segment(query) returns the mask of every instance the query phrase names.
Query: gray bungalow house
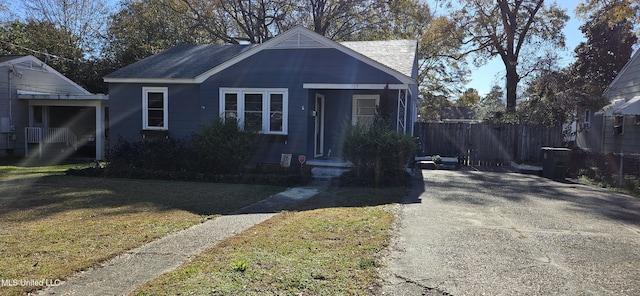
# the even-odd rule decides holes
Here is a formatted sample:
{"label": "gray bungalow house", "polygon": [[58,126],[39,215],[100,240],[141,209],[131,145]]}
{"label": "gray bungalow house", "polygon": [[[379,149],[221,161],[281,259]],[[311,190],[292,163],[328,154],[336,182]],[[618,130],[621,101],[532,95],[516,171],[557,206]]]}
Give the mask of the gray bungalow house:
{"label": "gray bungalow house", "polygon": [[241,125],[251,123],[260,126],[267,138],[254,157],[254,163],[279,163],[283,154],[306,155],[309,163],[340,159],[342,155],[340,136],[347,125],[371,122],[381,98],[390,99],[394,115],[392,128],[403,133],[411,133],[417,114],[417,41],[403,40],[338,43],[302,27],[296,27],[258,45],[179,45],[118,70],[104,77],[109,84],[110,112],[110,132],[112,140],[121,137],[129,141],[158,136],[188,137],[204,123],[210,122],[215,118],[237,118]]}
{"label": "gray bungalow house", "polygon": [[611,153],[640,154],[640,51],[636,51],[628,62],[604,92],[604,96],[609,99],[610,104],[597,111],[587,110],[581,110],[578,123],[576,137],[576,144],[580,148],[596,152]]}
{"label": "gray bungalow house", "polygon": [[99,94],[92,94],[32,55],[6,55],[0,57],[0,129],[0,156],[37,157],[64,158],[74,154],[80,149],[87,149],[86,157],[104,158],[106,115],[108,104],[108,96]]}

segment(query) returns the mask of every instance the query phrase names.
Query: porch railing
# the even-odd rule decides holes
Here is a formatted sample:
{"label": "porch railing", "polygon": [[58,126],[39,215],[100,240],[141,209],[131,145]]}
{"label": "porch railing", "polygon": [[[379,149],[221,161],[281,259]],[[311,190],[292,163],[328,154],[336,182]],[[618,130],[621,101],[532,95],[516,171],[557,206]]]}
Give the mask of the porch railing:
{"label": "porch railing", "polygon": [[25,155],[28,155],[28,148],[29,144],[38,144],[38,150],[40,159],[42,156],[43,145],[54,143],[63,143],[77,150],[77,136],[68,128],[51,128],[29,127],[25,127]]}

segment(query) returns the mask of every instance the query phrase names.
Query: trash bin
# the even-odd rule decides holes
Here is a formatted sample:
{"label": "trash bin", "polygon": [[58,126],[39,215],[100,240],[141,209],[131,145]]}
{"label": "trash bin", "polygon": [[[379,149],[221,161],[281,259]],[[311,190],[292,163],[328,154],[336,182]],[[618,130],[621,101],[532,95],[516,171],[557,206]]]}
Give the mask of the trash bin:
{"label": "trash bin", "polygon": [[543,174],[544,178],[557,179],[565,180],[571,150],[567,148],[543,147],[541,149],[541,155]]}

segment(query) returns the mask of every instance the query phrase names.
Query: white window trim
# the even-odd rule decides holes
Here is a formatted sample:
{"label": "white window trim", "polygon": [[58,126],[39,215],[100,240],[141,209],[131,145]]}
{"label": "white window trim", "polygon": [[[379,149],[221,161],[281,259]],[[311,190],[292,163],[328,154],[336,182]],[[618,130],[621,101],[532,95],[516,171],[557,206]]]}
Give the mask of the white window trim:
{"label": "white window trim", "polygon": [[357,103],[356,103],[358,99],[373,99],[375,96],[375,103],[376,107],[379,106],[380,96],[381,95],[375,94],[371,94],[363,95],[365,94],[361,95],[353,95],[352,100],[352,125],[356,125],[357,123]]}
{"label": "white window trim", "polygon": [[[244,94],[261,94],[263,107],[262,114],[262,128],[261,132],[265,134],[280,135],[288,135],[288,88],[220,88],[219,93],[219,115],[224,121],[225,115],[225,94],[232,93],[236,93],[238,101],[237,104],[237,116],[238,122],[241,128],[244,127],[244,119],[245,109]],[[271,103],[270,105],[271,94],[282,94],[283,98],[283,107],[282,116],[283,124],[282,131],[270,131],[270,121],[269,121],[271,110]]]}
{"label": "white window trim", "polygon": [[[142,87],[142,126],[144,130],[168,130],[168,87]],[[152,126],[148,126],[148,92],[157,93],[163,93],[163,118],[164,118],[162,127]]]}

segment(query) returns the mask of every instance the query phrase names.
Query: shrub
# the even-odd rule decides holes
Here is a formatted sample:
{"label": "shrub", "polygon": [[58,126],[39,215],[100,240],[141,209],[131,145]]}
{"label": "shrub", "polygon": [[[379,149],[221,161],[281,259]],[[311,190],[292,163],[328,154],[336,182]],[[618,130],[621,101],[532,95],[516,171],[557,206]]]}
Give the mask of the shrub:
{"label": "shrub", "polygon": [[219,173],[240,173],[249,162],[253,154],[256,150],[261,140],[261,135],[255,130],[247,129],[243,130],[239,128],[238,123],[235,119],[228,118],[225,120],[218,118],[210,124],[203,125],[198,133],[192,134],[192,149],[197,156],[198,170],[203,172],[208,171],[213,171]]}
{"label": "shrub", "polygon": [[191,141],[182,140],[168,137],[164,138],[146,139],[142,141],[128,142],[120,138],[111,151],[109,161],[107,165],[97,163],[88,168],[82,169],[71,169],[66,172],[70,175],[133,178],[142,179],[155,179],[179,181],[190,181],[255,184],[283,186],[288,187],[292,186],[303,185],[311,181],[310,175],[303,175],[297,170],[271,172],[258,170],[252,173],[244,173],[243,169],[249,162],[261,139],[261,135],[254,130],[241,130],[238,126],[236,120],[228,119],[224,122],[220,119],[202,126],[200,131],[192,135]]}
{"label": "shrub", "polygon": [[391,130],[387,121],[380,117],[377,117],[371,126],[356,125],[348,127],[345,136],[344,144],[345,158],[354,164],[356,178],[362,178],[369,169],[373,172],[373,182],[376,187],[382,186],[382,179],[386,172],[402,171],[405,166],[409,163],[417,147],[415,140],[410,136],[401,134]]}
{"label": "shrub", "polygon": [[169,137],[163,138],[146,139],[142,141],[134,142],[128,142],[120,138],[117,143],[111,151],[109,166],[115,169],[125,169],[129,168],[136,169],[174,171],[182,171],[188,169],[189,145],[182,140]]}

